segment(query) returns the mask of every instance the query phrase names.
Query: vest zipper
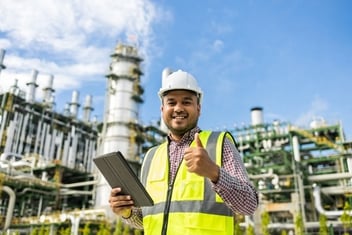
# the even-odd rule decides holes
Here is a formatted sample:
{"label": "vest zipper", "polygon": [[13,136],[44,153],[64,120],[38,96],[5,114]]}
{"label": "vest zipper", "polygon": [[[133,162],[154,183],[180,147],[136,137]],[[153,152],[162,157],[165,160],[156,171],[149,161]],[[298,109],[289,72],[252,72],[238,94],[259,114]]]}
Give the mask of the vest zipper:
{"label": "vest zipper", "polygon": [[168,186],[166,200],[164,211],[163,223],[162,228],[161,235],[166,235],[167,233],[168,222],[170,206],[171,202],[173,189],[173,185],[177,175],[177,173],[183,160],[180,163],[177,169],[174,177],[171,183],[170,167],[170,163],[169,150],[169,146],[167,147],[168,159],[168,165],[169,169],[168,182],[169,180]]}
{"label": "vest zipper", "polygon": [[[170,173],[169,174],[168,179],[169,183],[168,185],[167,196],[164,211],[163,223],[162,228],[161,235],[166,235],[167,233],[168,222],[170,206],[171,202],[173,189],[173,185],[177,176],[178,171],[183,161],[183,158],[179,164],[173,179],[171,183],[170,180]],[[168,160],[168,165],[169,173],[170,171],[170,164],[169,149],[169,145],[167,146]],[[193,140],[187,145],[190,146],[191,144],[194,140]]]}
{"label": "vest zipper", "polygon": [[167,196],[164,212],[164,215],[162,229],[162,235],[166,235],[167,234],[168,220],[169,216],[169,212],[171,201],[172,194],[173,188],[173,183],[172,183],[168,185]]}

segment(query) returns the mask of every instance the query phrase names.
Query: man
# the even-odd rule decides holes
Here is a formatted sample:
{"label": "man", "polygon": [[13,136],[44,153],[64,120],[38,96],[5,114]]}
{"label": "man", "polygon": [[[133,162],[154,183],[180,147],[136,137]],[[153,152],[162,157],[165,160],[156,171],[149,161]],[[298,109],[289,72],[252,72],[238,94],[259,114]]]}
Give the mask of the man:
{"label": "man", "polygon": [[177,235],[196,234],[202,235],[225,234],[233,234],[233,217],[234,213],[249,215],[253,214],[258,204],[258,198],[256,190],[250,182],[238,151],[231,135],[225,132],[218,132],[202,131],[197,125],[201,110],[202,92],[194,77],[189,73],[179,70],[163,78],[162,85],[160,92],[162,119],[170,131],[166,142],[149,150],[143,161],[141,180],[154,201],[154,206],[139,208],[133,206],[133,198],[128,195],[119,195],[120,188],[112,188],[109,202],[114,213],[121,216],[125,222],[137,228],[143,228],[146,235],[162,234],[169,235],[173,234]]}

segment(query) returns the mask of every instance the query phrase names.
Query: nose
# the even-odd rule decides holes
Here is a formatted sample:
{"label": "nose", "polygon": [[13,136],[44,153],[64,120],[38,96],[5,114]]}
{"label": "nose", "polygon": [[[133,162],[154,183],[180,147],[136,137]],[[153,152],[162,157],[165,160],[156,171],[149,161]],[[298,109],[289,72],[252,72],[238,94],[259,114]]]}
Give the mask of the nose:
{"label": "nose", "polygon": [[184,111],[184,105],[183,107],[182,103],[177,103],[174,108],[175,113],[176,112],[180,112]]}

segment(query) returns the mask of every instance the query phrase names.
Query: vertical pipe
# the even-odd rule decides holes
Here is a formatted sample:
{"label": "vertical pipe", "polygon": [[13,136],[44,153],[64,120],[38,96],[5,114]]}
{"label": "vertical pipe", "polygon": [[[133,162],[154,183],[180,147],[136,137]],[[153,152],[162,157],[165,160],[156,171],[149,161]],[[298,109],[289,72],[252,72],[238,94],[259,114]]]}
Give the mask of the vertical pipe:
{"label": "vertical pipe", "polygon": [[7,113],[8,113],[4,108],[3,110],[1,119],[0,132],[0,143],[2,143],[2,139],[4,135],[5,124],[7,123]]}
{"label": "vertical pipe", "polygon": [[25,143],[23,151],[25,153],[34,152],[31,150],[32,144],[32,140],[35,139],[33,136],[34,129],[38,127],[37,126],[36,124],[33,124],[33,113],[31,112],[29,116],[28,125],[28,131],[25,137]]}
{"label": "vertical pipe", "polygon": [[49,158],[51,161],[55,159],[54,153],[56,144],[56,140],[58,136],[58,132],[57,129],[53,129],[52,134],[50,145],[49,156]]}
{"label": "vertical pipe", "polygon": [[83,116],[83,121],[88,122],[90,121],[91,111],[93,110],[92,103],[92,97],[91,95],[87,95],[85,99],[84,109]]}
{"label": "vertical pipe", "polygon": [[68,164],[69,151],[70,149],[71,136],[72,135],[68,134],[66,140],[64,142],[64,148],[63,157],[62,161],[64,166],[67,166]]}
{"label": "vertical pipe", "polygon": [[35,141],[34,150],[33,149],[34,153],[40,154],[39,149],[38,151],[38,146],[41,146],[39,145],[40,141],[40,134],[42,130],[43,118],[41,117],[38,122],[38,123],[37,127],[38,126],[36,133]]}
{"label": "vertical pipe", "polygon": [[293,150],[294,158],[296,162],[300,162],[301,161],[300,150],[299,141],[297,136],[293,136],[292,139]]}
{"label": "vertical pipe", "polygon": [[43,89],[44,94],[43,95],[43,102],[49,106],[51,105],[51,101],[54,90],[53,87],[53,83],[54,77],[53,75],[49,75],[47,81],[45,82],[47,82]]}
{"label": "vertical pipe", "polygon": [[19,95],[19,90],[20,90],[18,86],[18,79],[15,79],[14,81],[14,85],[11,86],[9,90],[10,93],[15,95]]}
{"label": "vertical pipe", "polygon": [[38,86],[36,83],[37,75],[38,75],[38,71],[34,69],[32,72],[31,81],[26,84],[28,86],[28,90],[26,98],[26,101],[29,103],[33,103],[35,100],[35,91]]}
{"label": "vertical pipe", "polygon": [[22,141],[21,140],[21,131],[24,127],[24,119],[25,115],[24,113],[20,113],[19,117],[19,121],[16,126],[16,140],[15,151],[13,152],[18,153],[20,153],[21,154],[19,147]]}
{"label": "vertical pipe", "polygon": [[3,96],[0,109],[4,110],[5,112],[5,103],[8,97],[7,98],[8,94],[8,93],[5,92],[3,95]]}
{"label": "vertical pipe", "polygon": [[63,152],[62,147],[63,149],[63,143],[64,133],[60,131],[59,130],[58,137],[58,142],[57,147],[56,160],[62,160],[61,157],[62,159]]}
{"label": "vertical pipe", "polygon": [[19,153],[18,147],[20,142],[20,137],[21,129],[23,121],[23,114],[19,112],[15,111],[16,117],[17,118],[14,118],[15,123],[14,128],[14,137],[11,152],[18,153]]}
{"label": "vertical pipe", "polygon": [[26,135],[29,117],[30,116],[30,112],[29,111],[25,111],[23,124],[21,128],[19,130],[20,134],[20,138],[18,150],[18,153],[22,154],[24,150],[23,144],[24,145],[26,142]]}
{"label": "vertical pipe", "polygon": [[4,49],[0,49],[0,75],[3,68],[4,70],[6,67],[3,63],[4,58],[6,51]]}
{"label": "vertical pipe", "polygon": [[52,139],[52,135],[50,133],[50,127],[48,123],[47,126],[47,127],[45,135],[46,136],[45,141],[43,155],[47,162],[48,161],[50,160],[50,151]]}
{"label": "vertical pipe", "polygon": [[14,136],[15,124],[13,120],[12,119],[9,123],[7,130],[7,136],[4,150],[5,154],[7,152],[12,152],[12,145]]}
{"label": "vertical pipe", "polygon": [[43,198],[43,196],[40,196],[38,208],[37,213],[37,217],[39,218],[41,214],[42,210]]}
{"label": "vertical pipe", "polygon": [[45,141],[46,137],[46,133],[47,125],[44,121],[43,123],[43,126],[40,138],[39,154],[39,155],[43,157],[44,156],[45,158],[44,153],[44,148],[46,143]]}
{"label": "vertical pipe", "polygon": [[13,216],[13,212],[15,204],[16,196],[15,192],[9,187],[8,186],[4,186],[3,185],[2,190],[8,193],[9,197],[9,202],[4,226],[3,229],[5,232],[8,229],[11,224],[12,216]]}
{"label": "vertical pipe", "polygon": [[[70,152],[69,157],[69,165],[71,168],[75,168],[75,164],[76,160],[77,152],[78,137],[79,133],[78,131],[73,131],[72,143]],[[76,129],[75,127],[74,129]]]}
{"label": "vertical pipe", "polygon": [[293,163],[293,167],[295,178],[296,183],[298,188],[299,201],[300,209],[302,217],[303,224],[304,226],[306,222],[305,205],[305,194],[304,190],[303,181],[301,177],[302,174],[301,169],[301,165],[299,164],[301,160],[300,151],[299,141],[297,136],[293,136],[292,139],[292,144],[294,159]]}
{"label": "vertical pipe", "polygon": [[90,158],[88,161],[87,168],[91,173],[93,170],[92,158],[95,157],[96,153],[96,149],[95,148],[96,144],[96,140],[95,142],[94,140],[90,142],[89,150],[89,154]]}
{"label": "vertical pipe", "polygon": [[79,229],[80,219],[81,219],[79,215],[76,217],[73,215],[70,216],[70,217],[72,225],[71,228],[71,235],[78,235],[79,233]]}
{"label": "vertical pipe", "polygon": [[79,92],[77,91],[73,91],[72,96],[71,102],[70,105],[70,113],[72,117],[77,118],[78,112],[78,107],[80,106],[79,103]]}
{"label": "vertical pipe", "polygon": [[87,166],[88,160],[89,154],[88,156],[89,149],[89,145],[91,141],[88,135],[85,139],[84,149],[83,160],[83,164],[85,169],[88,170]]}

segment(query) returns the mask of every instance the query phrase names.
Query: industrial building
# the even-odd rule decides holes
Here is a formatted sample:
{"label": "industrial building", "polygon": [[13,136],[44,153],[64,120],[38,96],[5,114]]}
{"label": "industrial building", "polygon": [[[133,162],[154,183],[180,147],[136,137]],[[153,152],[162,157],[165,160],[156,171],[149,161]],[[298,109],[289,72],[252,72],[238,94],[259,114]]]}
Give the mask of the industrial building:
{"label": "industrial building", "polygon": [[[142,75],[141,64],[143,60],[134,46],[118,43],[111,56],[111,62],[106,78],[105,99],[105,106],[102,123],[91,117],[93,96],[87,95],[84,102],[82,119],[77,118],[80,105],[79,91],[73,91],[71,100],[62,112],[55,111],[54,89],[53,84],[54,76],[48,76],[48,83],[43,89],[44,97],[41,102],[36,99],[38,71],[33,70],[25,91],[19,88],[15,79],[12,87],[7,91],[0,94],[0,229],[0,234],[35,234],[40,230],[44,234],[96,234],[101,231],[116,232],[120,225],[108,206],[107,197],[111,188],[95,168],[92,159],[99,155],[119,150],[124,153],[134,170],[138,174],[143,155],[148,148],[162,142],[167,134],[162,123],[144,126],[139,118],[139,108],[143,103],[143,88],[140,81]],[[352,143],[345,139],[343,128],[340,123],[329,124],[322,118],[313,120],[308,129],[277,120],[270,124],[264,121],[263,107],[255,107],[250,110],[249,124],[241,127],[228,130],[235,137],[251,180],[258,190],[260,197],[259,208],[253,216],[247,217],[236,216],[236,221],[243,233],[251,227],[257,235],[267,231],[271,234],[318,234],[323,225],[335,234],[346,232],[352,232],[351,225],[347,222],[352,216],[349,206],[352,202]],[[0,50],[0,81],[1,69],[5,69],[5,50]]]}
{"label": "industrial building", "polygon": [[[330,230],[331,234],[342,234],[346,231],[351,232],[350,222],[345,223],[343,217],[351,219],[351,211],[347,205],[351,205],[352,189],[351,185],[352,169],[352,155],[351,142],[346,141],[341,123],[327,124],[324,119],[318,118],[312,121],[309,128],[303,128],[279,121],[268,123],[264,122],[263,108],[254,106],[251,110],[251,124],[231,131],[238,141],[239,149],[242,155],[250,178],[257,188],[260,195],[260,205],[254,217],[246,219],[246,225],[252,225],[256,230],[256,234],[261,234],[263,227],[272,234],[279,234],[283,231],[291,231],[295,234],[320,234],[319,229],[325,224]],[[263,224],[262,216],[266,212],[270,219],[268,224]]]}

